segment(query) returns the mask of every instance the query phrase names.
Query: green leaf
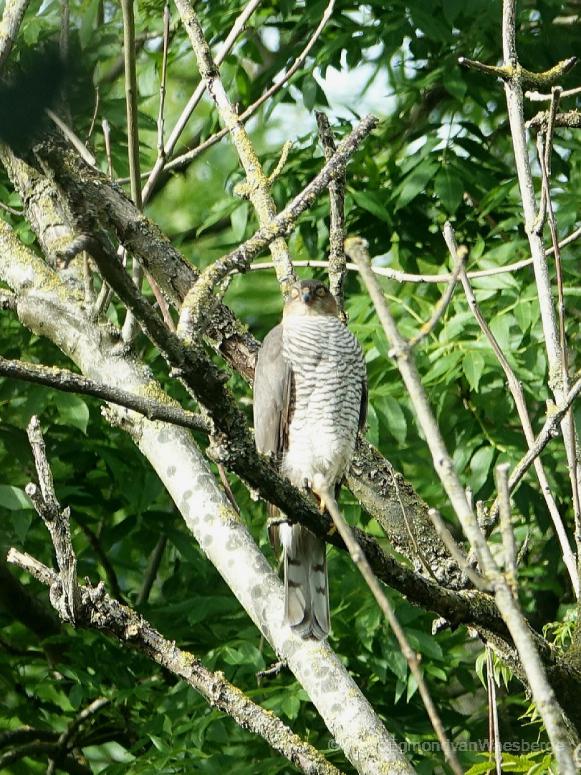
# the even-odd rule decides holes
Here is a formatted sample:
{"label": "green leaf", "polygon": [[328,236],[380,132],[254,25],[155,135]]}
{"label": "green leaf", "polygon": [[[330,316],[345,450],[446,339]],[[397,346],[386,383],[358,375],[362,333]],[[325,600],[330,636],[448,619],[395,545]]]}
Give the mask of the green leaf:
{"label": "green leaf", "polygon": [[473,454],[470,464],[471,474],[470,481],[470,485],[474,494],[478,492],[487,479],[494,455],[494,449],[490,446],[483,446]]}
{"label": "green leaf", "polygon": [[234,241],[239,242],[243,239],[248,219],[249,209],[247,202],[243,202],[239,207],[232,212],[230,216]]}
{"label": "green leaf", "polygon": [[462,363],[462,367],[471,389],[476,392],[478,389],[479,382],[483,372],[485,364],[485,360],[481,353],[475,350],[471,350],[465,353]]}
{"label": "green leaf", "polygon": [[299,698],[295,695],[291,694],[286,694],[280,705],[281,711],[291,720],[296,719],[299,713],[301,705]]}
{"label": "green leaf", "polygon": [[305,107],[309,112],[312,111],[316,104],[317,100],[317,84],[312,76],[309,76],[303,80],[302,89],[303,102]]}
{"label": "green leaf", "polygon": [[0,506],[11,511],[15,511],[25,509],[32,509],[33,507],[32,503],[24,491],[20,488],[9,485],[0,485]]}
{"label": "green leaf", "polygon": [[453,170],[449,165],[445,165],[440,170],[436,176],[434,183],[435,192],[447,213],[451,215],[455,213],[462,200],[464,190],[464,186],[462,180]]}
{"label": "green leaf", "polygon": [[396,199],[395,206],[396,211],[406,206],[425,190],[427,184],[437,172],[438,167],[434,160],[428,158],[418,165],[413,170],[398,187],[395,192]]}
{"label": "green leaf", "polygon": [[512,317],[508,315],[500,314],[491,321],[490,326],[491,330],[495,337],[501,349],[506,352],[510,349],[510,332]]}
{"label": "green leaf", "polygon": [[58,413],[59,422],[64,425],[71,425],[79,429],[86,435],[86,432],[89,419],[89,410],[85,402],[80,397],[73,394],[61,393],[55,393],[54,400]]}
{"label": "green leaf", "polygon": [[387,427],[389,431],[400,444],[405,443],[407,432],[407,424],[405,416],[399,402],[391,396],[383,396],[376,404],[376,410],[385,417]]}
{"label": "green leaf", "polygon": [[357,206],[371,213],[381,220],[391,225],[392,221],[390,214],[385,207],[377,194],[349,189],[349,191]]}
{"label": "green leaf", "polygon": [[445,18],[451,26],[465,6],[465,0],[443,0],[443,13]]}
{"label": "green leaf", "polygon": [[449,93],[459,101],[463,101],[466,95],[467,87],[465,80],[462,76],[460,68],[455,67],[444,68],[443,81],[444,86]]}

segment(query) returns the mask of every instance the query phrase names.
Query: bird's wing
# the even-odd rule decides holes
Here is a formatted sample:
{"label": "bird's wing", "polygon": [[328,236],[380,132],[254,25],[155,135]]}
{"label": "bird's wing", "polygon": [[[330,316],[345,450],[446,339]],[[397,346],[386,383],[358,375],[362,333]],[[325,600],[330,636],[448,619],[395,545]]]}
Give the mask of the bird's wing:
{"label": "bird's wing", "polygon": [[290,420],[293,384],[291,365],[283,358],[282,324],[278,324],[265,338],[257,358],[254,380],[254,394],[253,405],[256,448],[263,454],[273,453],[279,460],[288,443],[288,428]]}

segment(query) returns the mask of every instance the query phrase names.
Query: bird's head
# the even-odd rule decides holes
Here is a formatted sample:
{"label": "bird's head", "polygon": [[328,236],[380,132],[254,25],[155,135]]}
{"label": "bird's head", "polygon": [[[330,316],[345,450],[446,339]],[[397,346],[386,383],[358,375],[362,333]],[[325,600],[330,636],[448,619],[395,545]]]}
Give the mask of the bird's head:
{"label": "bird's head", "polygon": [[283,314],[285,318],[290,316],[323,315],[338,316],[338,310],[336,302],[329,290],[323,283],[315,280],[301,280],[294,284],[291,288],[288,300],[285,305]]}

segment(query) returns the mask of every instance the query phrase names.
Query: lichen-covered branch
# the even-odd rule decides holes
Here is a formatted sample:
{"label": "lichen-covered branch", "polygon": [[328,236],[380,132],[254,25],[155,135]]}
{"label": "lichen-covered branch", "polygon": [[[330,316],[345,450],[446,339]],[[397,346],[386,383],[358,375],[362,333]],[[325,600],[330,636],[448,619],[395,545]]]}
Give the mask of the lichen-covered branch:
{"label": "lichen-covered branch", "polygon": [[[314,775],[338,775],[339,771],[332,765],[314,748],[297,735],[277,717],[252,701],[249,697],[226,679],[222,673],[210,671],[203,665],[202,661],[189,652],[179,649],[173,641],[168,641],[144,619],[132,609],[122,605],[107,594],[101,582],[95,587],[84,585],[79,588],[80,611],[74,625],[101,631],[114,636],[125,645],[143,654],[186,682],[207,700],[210,706],[218,709],[230,716],[243,728],[261,736],[273,748],[306,773]],[[6,560],[31,574],[39,581],[53,588],[60,583],[59,575],[28,554],[11,549]]]}
{"label": "lichen-covered branch", "polygon": [[[557,113],[554,117],[554,127],[563,127],[577,129],[581,128],[581,113],[578,109],[565,112]],[[538,128],[546,130],[549,119],[549,111],[542,111],[538,113],[526,123],[527,128]]]}
{"label": "lichen-covered branch", "polygon": [[547,71],[536,73],[523,68],[515,59],[508,62],[505,57],[505,64],[501,66],[494,66],[464,57],[459,57],[458,61],[461,65],[507,81],[512,80],[517,80],[524,86],[546,89],[559,82],[577,63],[577,57],[569,58],[558,63]]}
{"label": "lichen-covered branch", "polygon": [[59,569],[59,585],[51,587],[51,602],[63,618],[74,623],[79,615],[80,600],[78,590],[76,564],[76,557],[73,551],[70,536],[70,511],[67,507],[62,510],[55,494],[52,473],[46,455],[44,440],[38,418],[33,415],[27,428],[27,432],[35,463],[39,486],[32,482],[26,486],[26,493],[30,498],[37,512],[45,524],[51,536]]}
{"label": "lichen-covered branch", "polygon": [[[329,230],[329,264],[328,269],[330,290],[337,303],[341,316],[345,320],[343,287],[346,273],[346,258],[344,249],[345,227],[344,199],[345,195],[345,169],[339,169],[329,184],[330,225]],[[327,116],[321,112],[317,112],[316,116],[319,134],[326,161],[331,159],[336,150],[336,143]]]}
{"label": "lichen-covered branch", "polygon": [[[202,416],[185,410],[176,402],[170,399],[161,390],[159,399],[145,391],[143,395],[136,395],[117,387],[96,382],[69,370],[12,360],[8,360],[0,357],[0,376],[32,382],[66,392],[88,395],[123,406],[137,412],[153,420],[160,420],[191,429],[208,433],[208,424]],[[155,384],[152,380],[150,393],[155,394]]]}
{"label": "lichen-covered branch", "polygon": [[30,0],[6,0],[3,13],[0,22],[0,74],[1,74],[5,63],[9,56],[16,38],[23,18]]}
{"label": "lichen-covered branch", "polygon": [[[206,88],[216,105],[222,122],[229,132],[247,178],[248,196],[256,211],[260,225],[268,227],[276,215],[276,207],[271,194],[268,180],[243,124],[240,120],[224,88],[216,65],[198,19],[189,0],[174,0],[189,38],[196,57],[200,73],[206,84]],[[279,282],[285,295],[296,278],[287,246],[283,238],[277,237],[269,245]]]}
{"label": "lichen-covered branch", "polygon": [[[282,585],[215,480],[206,460],[186,429],[117,411],[113,405],[108,414],[126,430],[157,473],[197,541],[254,622],[305,689],[338,744],[361,773],[377,775],[387,768],[400,766],[404,772],[410,770],[407,761],[344,667],[327,644],[302,640],[283,623],[284,610]],[[77,297],[46,264],[18,241],[8,225],[0,220],[0,276],[18,296],[17,311],[21,322],[35,332],[49,338],[72,359],[88,378],[138,393],[151,381],[151,374],[130,352],[119,354],[118,335],[109,324],[91,322],[82,308],[82,296]]]}
{"label": "lichen-covered branch", "polygon": [[369,257],[365,240],[351,237],[346,243],[346,252],[358,265],[363,279],[374,305],[411,401],[420,427],[432,455],[434,469],[437,473],[464,532],[474,551],[486,579],[494,588],[497,606],[512,636],[524,670],[527,676],[533,697],[551,740],[561,772],[571,775],[575,772],[571,742],[556,694],[549,682],[533,637],[518,604],[506,579],[500,571],[480,528],[449,454],[431,408],[409,347],[399,332],[375,276],[369,266]]}

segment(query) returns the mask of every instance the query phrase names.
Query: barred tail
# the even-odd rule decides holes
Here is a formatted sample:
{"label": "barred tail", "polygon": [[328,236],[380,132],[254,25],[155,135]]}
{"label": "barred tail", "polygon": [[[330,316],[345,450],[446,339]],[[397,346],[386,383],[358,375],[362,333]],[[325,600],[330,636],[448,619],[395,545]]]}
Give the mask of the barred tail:
{"label": "barred tail", "polygon": [[330,627],[330,620],[325,542],[300,525],[280,524],[280,539],[284,552],[285,619],[296,633],[305,638],[312,637],[320,640],[327,637]]}

